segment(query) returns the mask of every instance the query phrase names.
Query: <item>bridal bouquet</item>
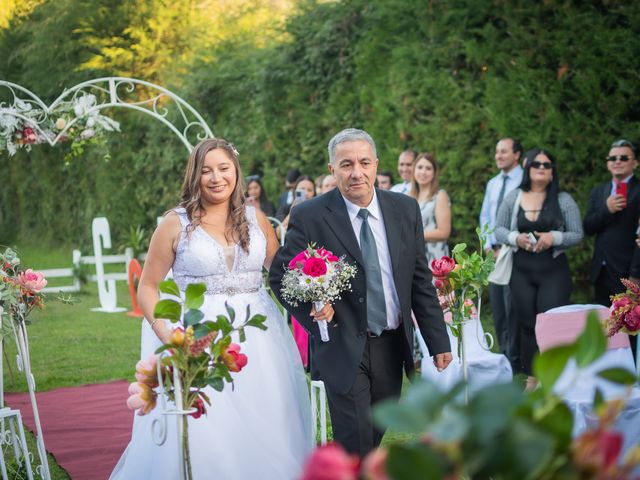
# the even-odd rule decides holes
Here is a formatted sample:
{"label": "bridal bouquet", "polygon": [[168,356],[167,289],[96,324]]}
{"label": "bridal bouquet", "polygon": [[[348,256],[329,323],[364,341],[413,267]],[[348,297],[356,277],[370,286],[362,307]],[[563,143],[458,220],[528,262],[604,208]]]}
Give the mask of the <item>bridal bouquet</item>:
{"label": "bridal bouquet", "polygon": [[640,331],[640,287],[634,282],[628,279],[621,279],[621,281],[627,289],[625,292],[615,295],[611,297],[612,303],[610,310],[610,316],[606,321],[606,328],[608,336],[610,337],[621,331],[630,335],[637,335]]}
{"label": "bridal bouquet", "polygon": [[266,330],[265,322],[266,316],[252,315],[248,306],[244,322],[234,325],[236,315],[234,309],[225,304],[228,316],[218,315],[215,320],[204,320],[205,315],[200,309],[204,302],[205,284],[188,284],[182,301],[176,284],[172,279],[160,282],[159,291],[181,300],[163,299],[156,304],[153,315],[157,319],[167,319],[174,323],[181,322],[181,326],[174,330],[168,343],[162,346],[148,359],[139,361],[136,367],[136,381],[130,385],[127,404],[130,409],[137,410],[139,415],[147,414],[157,406],[158,394],[154,389],[159,388],[162,403],[167,399],[175,404],[176,410],[163,410],[164,414],[178,414],[182,416],[182,452],[184,478],[191,479],[187,416],[198,418],[205,414],[211,401],[204,389],[208,386],[221,392],[227,383],[233,384],[232,373],[238,373],[248,364],[248,357],[241,352],[240,345],[232,342],[232,334],[237,333],[240,344],[246,340],[245,328],[252,327]]}
{"label": "bridal bouquet", "polygon": [[43,308],[44,302],[42,291],[48,283],[41,272],[35,272],[31,269],[24,269],[18,256],[11,248],[7,248],[0,255],[0,316],[3,310],[15,323],[24,322],[31,311],[37,308]]}
{"label": "bridal bouquet", "polygon": [[[315,244],[311,243],[308,248],[298,253],[290,262],[282,280],[282,296],[286,301],[295,306],[299,303],[313,302],[315,309],[319,310],[327,303],[331,303],[340,298],[342,292],[351,290],[350,280],[356,275],[357,269],[345,261],[344,257],[339,258],[330,251],[322,247],[317,248]],[[329,339],[326,321],[318,321],[322,341],[326,343]]]}

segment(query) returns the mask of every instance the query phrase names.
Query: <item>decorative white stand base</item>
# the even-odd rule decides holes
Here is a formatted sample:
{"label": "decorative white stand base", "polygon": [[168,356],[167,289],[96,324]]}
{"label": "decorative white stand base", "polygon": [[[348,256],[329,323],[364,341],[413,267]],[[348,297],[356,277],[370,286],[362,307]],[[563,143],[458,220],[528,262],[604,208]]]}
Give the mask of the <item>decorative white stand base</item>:
{"label": "decorative white stand base", "polygon": [[[27,445],[22,422],[22,418],[19,410],[13,410],[8,407],[0,408],[0,446],[11,444],[13,447],[15,462],[20,466],[24,465],[28,479],[33,480],[30,453],[28,452]],[[8,480],[8,475],[3,451],[0,447],[0,470],[3,480]],[[8,425],[8,430],[6,429],[5,420]]]}

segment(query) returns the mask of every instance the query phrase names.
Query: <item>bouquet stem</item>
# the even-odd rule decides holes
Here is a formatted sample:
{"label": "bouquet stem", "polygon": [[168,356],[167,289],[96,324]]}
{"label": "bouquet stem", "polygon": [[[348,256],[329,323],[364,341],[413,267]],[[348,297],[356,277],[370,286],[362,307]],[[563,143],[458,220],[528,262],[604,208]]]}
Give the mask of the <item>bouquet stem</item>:
{"label": "bouquet stem", "polygon": [[182,424],[182,436],[183,464],[181,467],[184,480],[192,480],[192,474],[190,458],[189,442],[188,429],[188,415],[180,415]]}
{"label": "bouquet stem", "polygon": [[[320,332],[322,342],[329,342],[329,337],[327,321],[323,320],[317,321]],[[321,310],[324,306],[324,302],[320,301],[314,301],[313,304],[316,310],[317,311]]]}

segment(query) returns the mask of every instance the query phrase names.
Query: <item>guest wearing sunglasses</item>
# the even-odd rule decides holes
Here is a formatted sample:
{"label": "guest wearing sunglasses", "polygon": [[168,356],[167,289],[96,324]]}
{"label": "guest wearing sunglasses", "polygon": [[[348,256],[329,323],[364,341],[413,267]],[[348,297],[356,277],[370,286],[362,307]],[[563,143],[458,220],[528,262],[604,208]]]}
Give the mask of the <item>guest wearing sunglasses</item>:
{"label": "guest wearing sunglasses", "polygon": [[532,359],[538,348],[535,336],[535,324],[537,314],[552,308],[569,304],[572,287],[571,276],[565,252],[567,248],[579,243],[583,237],[582,222],[577,204],[568,193],[559,191],[559,182],[557,164],[549,151],[534,148],[525,154],[523,179],[519,187],[507,195],[499,208],[496,220],[495,236],[498,243],[511,245],[515,249],[510,284],[520,340],[520,356],[522,371],[528,375],[527,389],[534,389],[538,382],[532,375]]}
{"label": "guest wearing sunglasses", "polygon": [[[619,279],[631,277],[637,282],[640,277],[640,251],[635,242],[640,212],[640,186],[634,171],[637,166],[637,149],[634,144],[626,140],[618,140],[613,142],[604,161],[611,176],[609,180],[593,188],[590,194],[587,213],[584,222],[585,232],[596,236],[590,279],[595,288],[595,299],[597,303],[607,306],[611,305],[610,296],[626,290]],[[636,352],[635,346],[632,350]],[[637,341],[634,336],[633,341]]]}

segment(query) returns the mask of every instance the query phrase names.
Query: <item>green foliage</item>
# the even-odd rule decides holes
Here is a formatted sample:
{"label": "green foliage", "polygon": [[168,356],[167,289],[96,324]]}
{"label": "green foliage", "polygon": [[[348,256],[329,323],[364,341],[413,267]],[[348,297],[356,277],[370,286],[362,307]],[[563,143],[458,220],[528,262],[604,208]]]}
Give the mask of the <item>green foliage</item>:
{"label": "green foliage", "polygon": [[[0,32],[0,77],[22,84],[51,101],[63,88],[100,75],[123,74],[158,82],[181,95],[202,113],[217,136],[228,138],[238,146],[244,174],[260,173],[272,199],[280,192],[285,171],[294,166],[313,176],[326,171],[326,143],[333,133],[347,126],[364,127],[376,138],[381,167],[394,171],[398,152],[407,147],[436,152],[441,167],[441,183],[452,199],[453,244],[472,240],[487,179],[496,174],[492,148],[501,136],[518,136],[526,147],[547,147],[557,156],[562,188],[574,195],[584,214],[589,189],[608,177],[603,159],[613,138],[640,139],[640,96],[635,85],[640,59],[637,35],[640,13],[639,3],[614,0],[605,2],[470,0],[345,0],[337,2],[302,1],[280,31],[277,23],[290,10],[285,2],[198,1],[197,6],[211,15],[197,15],[187,0],[123,2],[57,0],[42,2],[9,19],[9,27]],[[176,204],[187,152],[164,126],[140,114],[117,112],[123,133],[112,138],[106,150],[88,146],[81,159],[64,168],[63,152],[40,145],[32,153],[0,158],[3,186],[0,190],[0,241],[32,237],[82,246],[88,244],[91,218],[102,214],[109,218],[114,237],[120,244],[133,224],[152,231],[156,217]],[[569,252],[574,281],[584,295],[593,243],[590,239]],[[102,160],[107,150],[112,155],[108,163]]]}
{"label": "green foliage", "polygon": [[[416,478],[417,474],[430,478],[498,478],[509,479],[584,478],[576,452],[585,452],[584,447],[572,442],[573,416],[568,407],[553,392],[554,383],[572,356],[580,367],[588,367],[606,351],[598,346],[595,353],[587,352],[581,346],[588,342],[599,345],[606,341],[601,323],[596,314],[592,313],[588,317],[586,327],[575,343],[543,352],[535,361],[535,374],[542,382],[542,389],[525,394],[517,384],[492,385],[475,393],[466,405],[459,401],[460,383],[453,391],[445,393],[434,384],[424,381],[414,384],[398,404],[395,400],[382,403],[374,409],[374,420],[382,427],[397,431],[419,433],[420,437],[390,447],[386,466],[390,477],[399,480]],[[610,369],[598,373],[602,377],[619,384],[632,384],[638,380],[634,373],[621,369]],[[606,427],[603,419],[598,432]],[[615,400],[613,409],[621,407]],[[549,368],[554,370],[550,373],[544,371]]]}

